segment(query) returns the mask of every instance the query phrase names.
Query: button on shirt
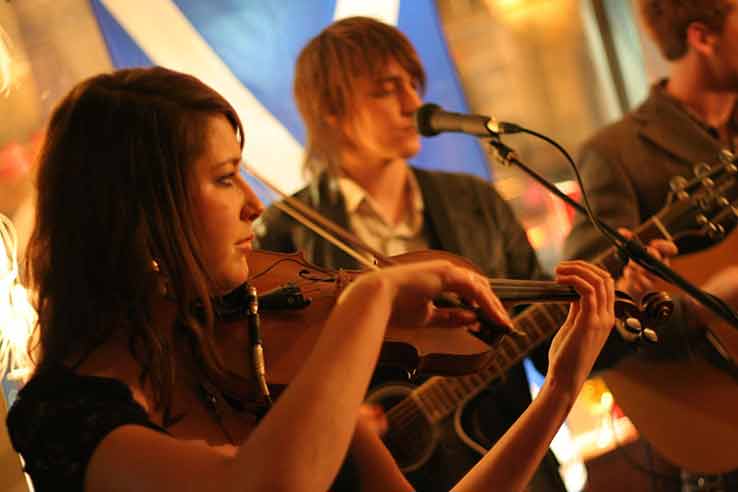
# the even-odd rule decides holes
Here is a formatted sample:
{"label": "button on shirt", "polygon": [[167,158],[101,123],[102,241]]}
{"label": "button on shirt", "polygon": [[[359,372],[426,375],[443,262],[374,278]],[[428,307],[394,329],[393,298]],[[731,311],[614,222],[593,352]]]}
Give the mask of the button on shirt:
{"label": "button on shirt", "polygon": [[428,249],[428,242],[424,233],[424,206],[420,189],[414,175],[409,172],[407,183],[411,206],[397,224],[389,224],[379,212],[376,203],[368,193],[354,181],[344,176],[338,177],[338,185],[344,199],[351,229],[356,236],[367,245],[387,256],[391,256],[421,249]]}

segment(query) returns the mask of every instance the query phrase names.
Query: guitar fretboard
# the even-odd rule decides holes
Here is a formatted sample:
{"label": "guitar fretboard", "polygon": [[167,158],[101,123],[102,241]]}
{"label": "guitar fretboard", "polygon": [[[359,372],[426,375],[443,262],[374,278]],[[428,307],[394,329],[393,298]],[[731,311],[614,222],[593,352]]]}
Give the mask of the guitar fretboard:
{"label": "guitar fretboard", "polygon": [[[433,377],[414,390],[410,396],[389,410],[387,416],[390,427],[400,426],[417,417],[419,411],[432,423],[442,420],[454,411],[460,403],[480,392],[499,377],[504,377],[505,372],[520,361],[535,348],[551,336],[563,323],[568,312],[568,306],[563,304],[535,304],[522,311],[514,320],[515,327],[525,333],[525,337],[504,336],[495,349],[495,354],[490,366],[476,373],[459,377]],[[670,238],[663,225],[662,214],[655,216],[641,225],[636,231],[640,239],[645,242],[658,238]],[[616,276],[622,268],[623,264],[616,249],[611,247],[592,261]],[[672,213],[684,213],[676,203],[672,208]]]}

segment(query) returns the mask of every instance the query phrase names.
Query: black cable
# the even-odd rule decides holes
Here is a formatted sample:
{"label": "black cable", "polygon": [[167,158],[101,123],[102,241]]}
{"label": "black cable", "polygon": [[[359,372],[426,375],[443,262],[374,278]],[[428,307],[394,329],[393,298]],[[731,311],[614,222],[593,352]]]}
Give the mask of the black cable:
{"label": "black cable", "polygon": [[630,259],[650,272],[669,283],[677,286],[720,317],[738,329],[738,316],[723,300],[696,287],[649,254],[643,244],[636,238],[626,239],[619,233],[606,224],[595,217],[592,211],[580,176],[574,160],[562,146],[547,136],[514,124],[505,123],[504,133],[526,133],[541,139],[552,145],[563,154],[573,170],[581,190],[583,206],[550,184],[541,176],[518,160],[514,152],[502,142],[497,134],[491,134],[490,145],[494,147],[505,161],[515,164],[533,177],[577,211],[585,213],[590,219],[595,227],[612,243],[619,252],[624,262]]}
{"label": "black cable", "polygon": [[517,127],[518,131],[522,133],[526,133],[545,141],[557,149],[567,160],[575,176],[578,185],[581,191],[582,199],[586,211],[591,223],[615,246],[624,258],[623,259],[630,257],[625,247],[622,243],[622,236],[614,234],[607,228],[603,226],[600,220],[595,217],[586,192],[583,183],[581,176],[574,160],[564,147],[554,140],[540,133],[518,126]]}

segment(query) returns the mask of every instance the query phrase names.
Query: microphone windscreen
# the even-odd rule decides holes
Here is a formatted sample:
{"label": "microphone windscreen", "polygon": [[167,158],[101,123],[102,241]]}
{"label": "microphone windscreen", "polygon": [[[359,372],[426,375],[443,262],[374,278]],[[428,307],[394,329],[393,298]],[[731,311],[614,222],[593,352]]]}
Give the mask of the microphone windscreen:
{"label": "microphone windscreen", "polygon": [[431,119],[434,113],[442,109],[436,104],[430,103],[426,103],[417,110],[415,114],[415,124],[418,131],[421,135],[428,137],[438,135],[440,132],[434,129],[431,123]]}

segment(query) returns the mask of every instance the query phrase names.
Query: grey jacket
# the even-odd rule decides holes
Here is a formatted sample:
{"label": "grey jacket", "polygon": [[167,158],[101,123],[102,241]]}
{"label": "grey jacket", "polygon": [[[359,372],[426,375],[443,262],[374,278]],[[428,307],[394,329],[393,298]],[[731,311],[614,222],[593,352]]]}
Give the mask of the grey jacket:
{"label": "grey jacket", "polygon": [[[649,97],[640,106],[620,120],[602,129],[583,145],[578,165],[587,194],[596,215],[612,227],[634,228],[659,211],[666,203],[670,179],[676,176],[693,177],[692,169],[695,164],[702,162],[715,164],[722,146],[719,141],[707,128],[692,117],[663,91],[663,82],[652,87]],[[564,257],[590,259],[607,245],[591,224],[582,216],[578,215],[564,248]]]}

